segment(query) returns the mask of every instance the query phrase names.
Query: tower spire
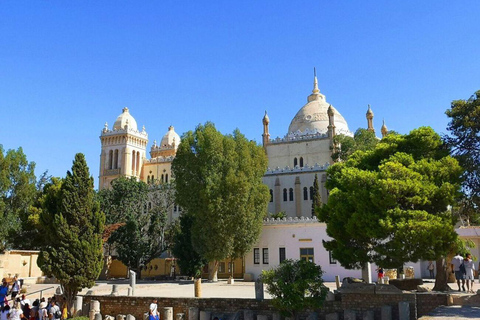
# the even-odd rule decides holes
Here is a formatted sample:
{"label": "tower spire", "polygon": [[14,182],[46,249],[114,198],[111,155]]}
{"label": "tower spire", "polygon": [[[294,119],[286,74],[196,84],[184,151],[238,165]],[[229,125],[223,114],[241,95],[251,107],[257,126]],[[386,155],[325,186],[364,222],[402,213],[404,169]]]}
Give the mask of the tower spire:
{"label": "tower spire", "polygon": [[313,94],[317,94],[321,92],[320,91],[318,87],[318,82],[316,74],[316,69],[314,66],[314,86],[312,92]]}

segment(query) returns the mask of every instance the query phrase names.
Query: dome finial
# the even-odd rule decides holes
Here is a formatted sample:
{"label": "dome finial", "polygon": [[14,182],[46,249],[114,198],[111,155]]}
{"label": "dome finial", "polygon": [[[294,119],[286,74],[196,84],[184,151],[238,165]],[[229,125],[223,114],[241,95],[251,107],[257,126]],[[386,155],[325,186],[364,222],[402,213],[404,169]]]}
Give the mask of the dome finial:
{"label": "dome finial", "polygon": [[385,124],[385,120],[383,118],[383,124],[381,128],[382,138],[386,136],[388,134],[388,130]]}
{"label": "dome finial", "polygon": [[321,92],[320,91],[318,87],[318,82],[316,74],[316,69],[314,66],[314,87],[312,91],[313,94],[317,94]]}

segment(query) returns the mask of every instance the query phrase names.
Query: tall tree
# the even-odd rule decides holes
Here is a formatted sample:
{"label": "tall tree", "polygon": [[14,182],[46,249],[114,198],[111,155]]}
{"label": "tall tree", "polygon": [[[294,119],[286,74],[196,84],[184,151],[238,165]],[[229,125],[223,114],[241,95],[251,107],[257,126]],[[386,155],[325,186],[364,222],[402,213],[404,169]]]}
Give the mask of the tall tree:
{"label": "tall tree", "polygon": [[459,188],[461,169],[456,160],[448,155],[440,137],[428,126],[411,131],[408,135],[390,134],[380,141],[372,151],[358,151],[351,155],[346,161],[335,164],[328,169],[327,187],[330,191],[328,202],[318,212],[320,220],[327,223],[327,234],[333,239],[324,243],[325,248],[332,252],[332,256],[346,268],[361,268],[366,262],[373,262],[385,268],[398,268],[408,261],[433,260],[445,256],[457,237],[454,228],[455,220],[446,206],[453,204]]}
{"label": "tall tree", "polygon": [[187,132],[183,137],[172,165],[172,169],[176,180],[176,201],[189,215],[193,215],[192,236],[193,247],[201,256],[213,264],[208,277],[212,280],[216,280],[218,261],[231,257],[240,256],[246,253],[256,242],[261,231],[262,221],[266,214],[269,197],[268,189],[261,181],[267,167],[267,160],[264,150],[253,141],[249,141],[236,129],[232,135],[222,135],[211,122],[197,127],[194,131]]}
{"label": "tall tree", "polygon": [[173,255],[177,258],[181,273],[188,276],[198,278],[201,276],[202,269],[208,262],[199,255],[195,250],[193,246],[192,239],[191,229],[193,225],[194,217],[193,215],[184,214],[179,217],[180,222],[178,230],[176,230],[174,237],[174,243],[172,250]]}
{"label": "tall tree", "polygon": [[94,196],[94,184],[83,154],[77,153],[71,171],[68,171],[66,177],[61,184],[60,188],[55,188],[58,184],[47,188],[46,198],[44,202],[44,209],[41,213],[40,221],[46,241],[39,255],[38,264],[42,271],[49,276],[55,276],[62,286],[69,307],[72,307],[74,298],[82,288],[93,286],[101,271],[103,263],[102,235],[106,216],[99,210],[99,205]]}
{"label": "tall tree", "polygon": [[316,208],[320,208],[322,205],[320,191],[317,174],[315,174],[313,186],[313,190],[312,207],[312,217],[316,215],[315,214]]}
{"label": "tall tree", "polygon": [[35,199],[36,193],[36,186],[35,188],[36,179],[34,173],[35,163],[28,161],[21,147],[16,150],[9,150],[5,152],[2,145],[0,145],[0,212],[1,216],[0,231],[0,252],[15,246],[16,248],[27,249],[24,244],[28,242],[28,239],[23,240],[19,236],[28,224],[29,210]]}
{"label": "tall tree", "polygon": [[466,197],[461,202],[460,214],[466,220],[470,222],[478,223],[480,214],[480,89],[467,100],[457,100],[452,102],[451,108],[446,111],[447,116],[451,119],[447,129],[450,131],[450,136],[446,136],[445,138],[453,154],[465,171],[463,175],[463,185]]}
{"label": "tall tree", "polygon": [[346,160],[350,155],[359,150],[364,151],[370,150],[374,148],[379,141],[373,132],[363,128],[358,128],[353,137],[348,136],[341,134],[335,136],[333,140],[334,144],[338,146],[335,150],[332,155],[332,159],[335,163],[340,160]]}
{"label": "tall tree", "polygon": [[174,206],[174,184],[147,184],[134,178],[121,177],[113,181],[111,189],[104,189],[99,192],[101,207],[106,213],[109,223],[125,223],[110,236],[107,244],[114,247],[118,255],[118,259],[140,276],[140,269],[167,249],[166,236],[167,214]]}

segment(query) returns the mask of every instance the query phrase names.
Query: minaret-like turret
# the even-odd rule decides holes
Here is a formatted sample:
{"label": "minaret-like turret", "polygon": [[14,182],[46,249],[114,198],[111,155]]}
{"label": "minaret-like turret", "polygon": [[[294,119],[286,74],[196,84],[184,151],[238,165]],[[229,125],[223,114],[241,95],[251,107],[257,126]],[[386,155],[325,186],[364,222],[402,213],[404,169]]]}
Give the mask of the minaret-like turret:
{"label": "minaret-like turret", "polygon": [[388,134],[388,130],[386,124],[385,126],[385,121],[383,118],[383,124],[381,128],[382,138],[383,138]]}
{"label": "minaret-like turret", "polygon": [[270,121],[266,110],[262,121],[263,123],[263,133],[262,135],[263,145],[265,148],[268,144],[270,140],[269,127],[269,123]]}
{"label": "minaret-like turret", "polygon": [[333,139],[335,136],[335,127],[334,120],[335,112],[332,106],[330,104],[327,111],[329,121],[328,130],[328,135],[330,139],[330,144],[332,152],[332,153],[336,152],[336,147],[334,141],[333,143]]}
{"label": "minaret-like turret", "polygon": [[368,104],[368,109],[366,114],[367,122],[368,125],[367,130],[370,131],[375,132],[375,130],[373,126],[373,120],[374,114],[372,110],[371,109],[370,104]]}

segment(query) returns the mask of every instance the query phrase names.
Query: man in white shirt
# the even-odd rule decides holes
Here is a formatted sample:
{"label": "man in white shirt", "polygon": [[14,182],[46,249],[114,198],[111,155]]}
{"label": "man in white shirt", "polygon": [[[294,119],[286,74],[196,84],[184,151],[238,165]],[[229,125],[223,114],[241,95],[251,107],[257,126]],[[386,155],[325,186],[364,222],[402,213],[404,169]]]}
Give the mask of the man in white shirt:
{"label": "man in white shirt", "polygon": [[460,280],[462,280],[462,285],[463,291],[467,291],[465,289],[465,275],[461,270],[460,272],[460,267],[462,264],[464,259],[463,258],[458,252],[455,257],[452,259],[451,263],[452,267],[452,271],[455,275],[455,277],[457,281],[458,287],[458,291],[462,291],[460,285]]}
{"label": "man in white shirt", "polygon": [[13,282],[11,292],[11,299],[14,300],[21,288],[21,286],[20,282],[17,278],[16,275],[13,279]]}
{"label": "man in white shirt", "polygon": [[158,307],[157,303],[157,299],[153,299],[152,303],[150,304],[149,311],[149,320],[159,320]]}

